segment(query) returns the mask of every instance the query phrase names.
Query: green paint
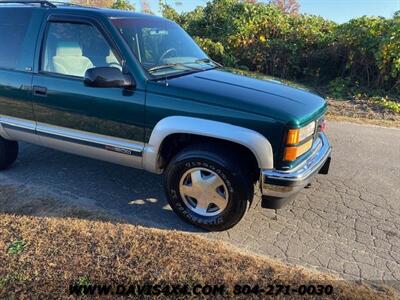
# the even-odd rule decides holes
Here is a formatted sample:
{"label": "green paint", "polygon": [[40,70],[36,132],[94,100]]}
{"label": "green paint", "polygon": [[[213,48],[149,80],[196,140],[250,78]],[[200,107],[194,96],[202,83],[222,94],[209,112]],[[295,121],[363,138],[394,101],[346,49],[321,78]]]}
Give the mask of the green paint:
{"label": "green paint", "polygon": [[[301,88],[274,81],[267,77],[235,70],[218,69],[198,72],[168,79],[151,80],[138,62],[128,46],[109,20],[110,17],[157,18],[125,12],[82,8],[60,8],[53,9],[32,8],[34,12],[30,28],[30,35],[25,39],[18,69],[14,71],[0,69],[0,114],[105,135],[139,141],[147,142],[155,125],[162,119],[169,116],[189,116],[223,122],[255,130],[269,139],[273,148],[277,169],[285,165],[281,161],[285,135],[289,128],[298,128],[323,115],[328,108],[324,99]],[[74,15],[94,18],[115,44],[119,53],[126,62],[125,71],[134,77],[136,84],[135,90],[131,92],[116,88],[91,88],[84,86],[82,79],[41,73],[39,67],[41,48],[48,16],[53,14]],[[40,86],[48,88],[47,97],[32,96],[32,86]],[[301,160],[286,165],[293,168]],[[32,68],[32,72],[27,72],[25,68]]]}

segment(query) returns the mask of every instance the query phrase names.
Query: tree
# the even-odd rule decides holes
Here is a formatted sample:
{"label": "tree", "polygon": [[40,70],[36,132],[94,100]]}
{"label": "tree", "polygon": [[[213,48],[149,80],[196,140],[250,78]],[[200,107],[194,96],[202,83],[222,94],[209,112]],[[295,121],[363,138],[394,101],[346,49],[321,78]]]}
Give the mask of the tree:
{"label": "tree", "polygon": [[134,5],[127,0],[116,0],[111,7],[113,9],[126,10],[130,11],[134,11],[135,9]]}
{"label": "tree", "polygon": [[300,5],[297,0],[271,0],[270,3],[277,6],[282,12],[287,13],[292,15],[296,15],[299,14]]}
{"label": "tree", "polygon": [[181,17],[179,13],[173,8],[164,1],[160,0],[159,3],[160,11],[162,16],[168,19],[172,20],[176,22],[181,23]]}
{"label": "tree", "polygon": [[72,3],[75,4],[87,6],[100,7],[108,8],[112,6],[114,0],[72,0]]}
{"label": "tree", "polygon": [[151,14],[155,14],[152,11],[148,0],[142,0],[140,1],[141,5],[141,11],[144,13]]}

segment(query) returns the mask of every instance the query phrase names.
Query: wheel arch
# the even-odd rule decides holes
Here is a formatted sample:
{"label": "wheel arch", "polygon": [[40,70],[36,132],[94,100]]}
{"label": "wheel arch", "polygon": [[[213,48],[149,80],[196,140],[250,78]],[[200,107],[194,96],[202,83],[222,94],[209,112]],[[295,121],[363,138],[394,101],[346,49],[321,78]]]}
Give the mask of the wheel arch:
{"label": "wheel arch", "polygon": [[149,141],[145,146],[143,154],[143,168],[148,171],[155,173],[162,173],[162,162],[160,162],[160,155],[163,143],[169,139],[172,135],[181,134],[193,135],[208,138],[230,142],[240,145],[248,149],[254,156],[260,169],[273,169],[273,152],[272,147],[268,139],[259,133],[253,130],[221,122],[192,117],[178,116],[171,116],[163,119],[158,122],[154,128],[150,137]]}

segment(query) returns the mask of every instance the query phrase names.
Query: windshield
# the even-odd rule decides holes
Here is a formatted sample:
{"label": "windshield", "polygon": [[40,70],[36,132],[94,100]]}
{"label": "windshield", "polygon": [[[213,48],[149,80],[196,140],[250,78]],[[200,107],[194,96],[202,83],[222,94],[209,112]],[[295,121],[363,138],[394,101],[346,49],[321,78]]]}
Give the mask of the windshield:
{"label": "windshield", "polygon": [[111,20],[123,37],[141,64],[151,75],[158,76],[163,76],[186,72],[201,71],[217,67],[217,64],[212,61],[200,48],[184,30],[174,22],[165,19],[157,18],[120,18]]}

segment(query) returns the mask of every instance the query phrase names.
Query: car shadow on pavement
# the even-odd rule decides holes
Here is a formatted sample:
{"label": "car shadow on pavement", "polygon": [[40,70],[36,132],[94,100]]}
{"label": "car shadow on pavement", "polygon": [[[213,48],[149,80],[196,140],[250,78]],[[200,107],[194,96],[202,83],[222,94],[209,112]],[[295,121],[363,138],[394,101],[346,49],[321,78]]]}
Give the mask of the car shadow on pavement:
{"label": "car shadow on pavement", "polygon": [[28,215],[55,217],[70,217],[122,222],[146,227],[194,232],[201,232],[203,231],[179,219],[169,206],[163,191],[162,176],[152,174],[144,171],[77,156],[68,154],[37,146],[22,143],[18,160],[10,169],[0,173],[0,212]]}

